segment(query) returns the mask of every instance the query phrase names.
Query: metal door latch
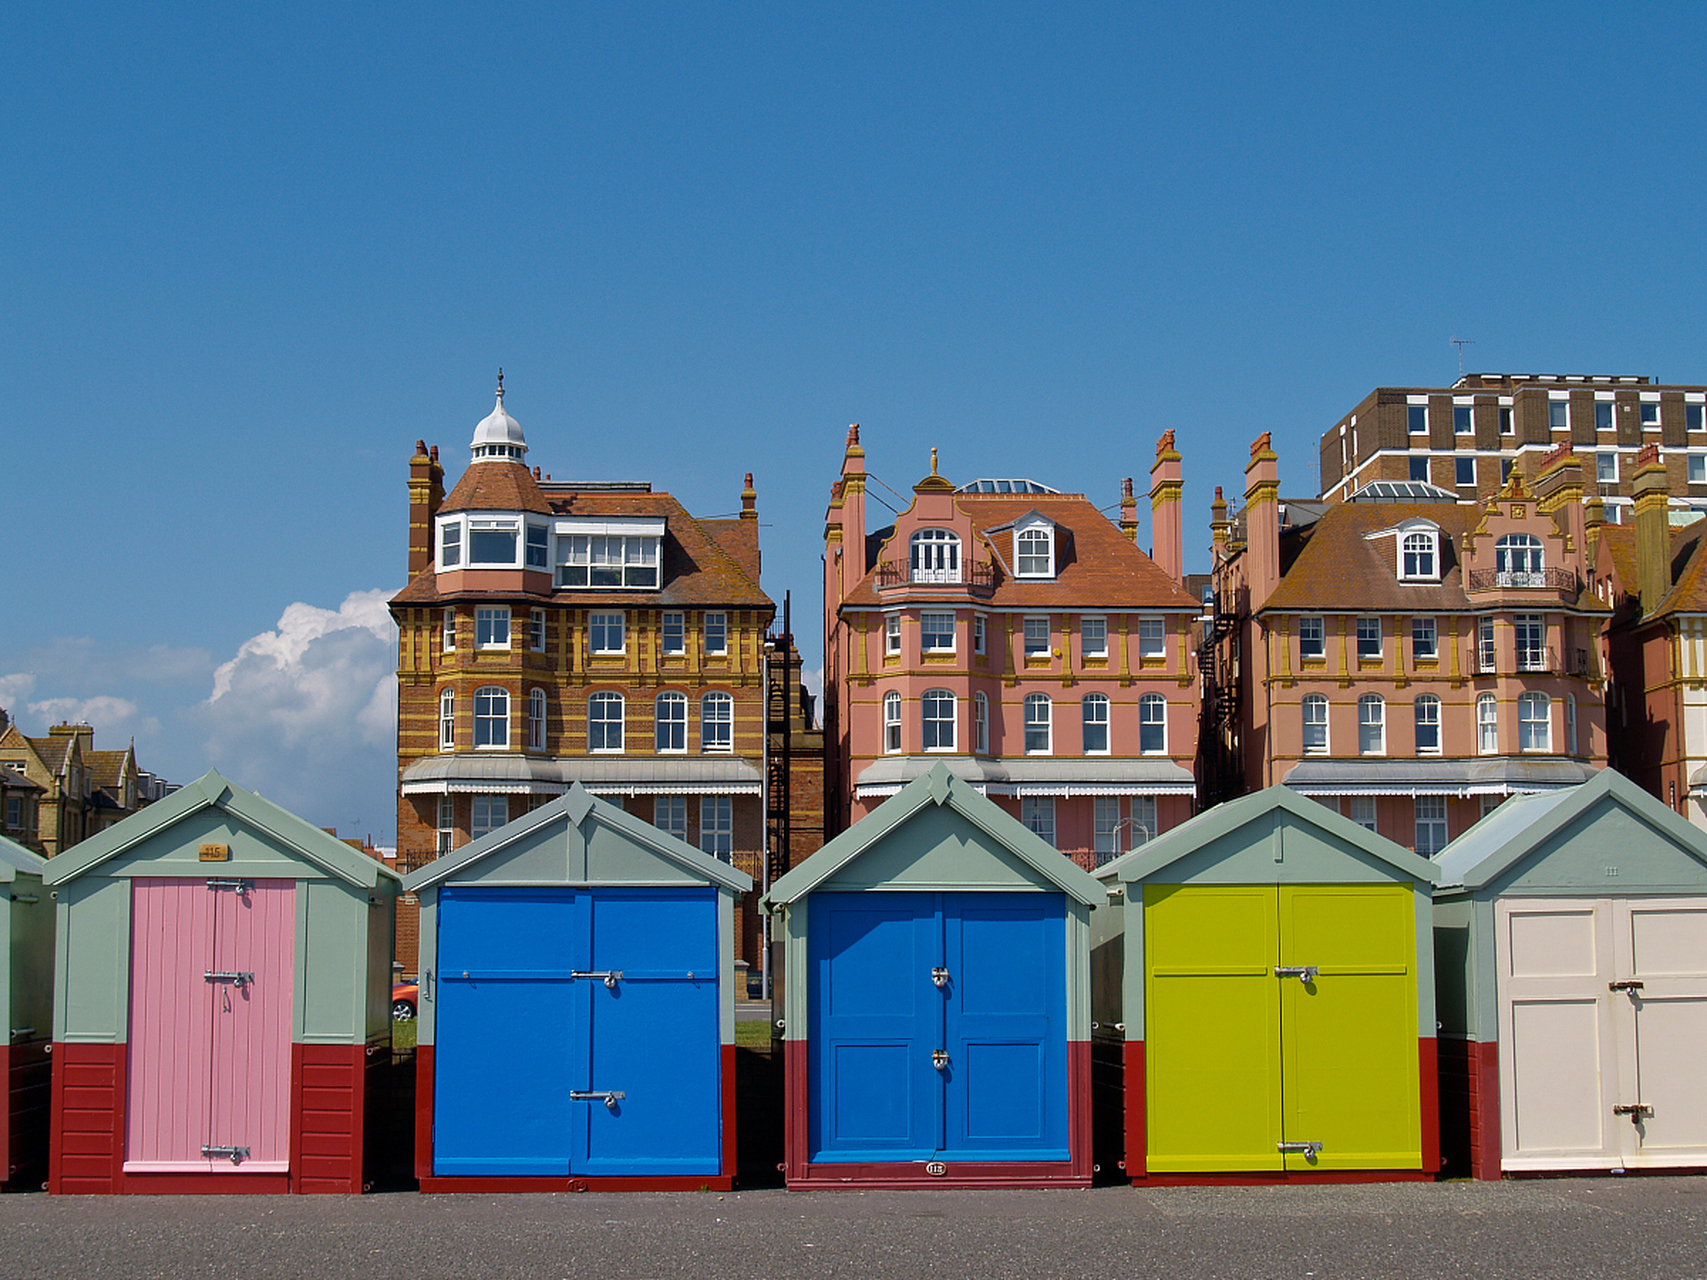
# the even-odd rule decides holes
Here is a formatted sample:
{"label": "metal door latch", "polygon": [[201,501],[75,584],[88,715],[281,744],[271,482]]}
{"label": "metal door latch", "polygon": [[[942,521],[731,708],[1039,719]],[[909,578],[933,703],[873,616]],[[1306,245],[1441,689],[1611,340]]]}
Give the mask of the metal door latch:
{"label": "metal door latch", "polygon": [[569,1096],[571,1101],[588,1100],[602,1100],[607,1108],[614,1112],[617,1108],[618,1102],[626,1098],[626,1091],[570,1091]]}
{"label": "metal door latch", "polygon": [[623,971],[619,970],[609,971],[571,971],[571,979],[601,979],[608,990],[615,990],[619,981],[624,977]]}
{"label": "metal door latch", "polygon": [[232,889],[240,896],[246,894],[252,887],[251,881],[245,879],[223,878],[210,878],[206,882],[208,890]]}
{"label": "metal door latch", "polygon": [[1612,1110],[1614,1115],[1627,1115],[1633,1124],[1640,1124],[1644,1118],[1653,1115],[1655,1109],[1650,1105],[1638,1103],[1615,1105]]}
{"label": "metal door latch", "polygon": [[931,972],[931,978],[934,985],[939,989],[946,989],[950,981],[950,973],[946,967],[932,967]]}
{"label": "metal door latch", "polygon": [[252,971],[204,971],[204,981],[214,983],[230,983],[241,986],[247,984],[253,983],[255,975]]}
{"label": "metal door latch", "polygon": [[1280,1153],[1290,1153],[1303,1154],[1309,1161],[1315,1161],[1323,1146],[1321,1142],[1312,1141],[1296,1142],[1281,1141],[1277,1143],[1277,1148]]}
{"label": "metal door latch", "polygon": [[1274,975],[1279,978],[1287,978],[1296,977],[1306,985],[1313,983],[1319,974],[1319,967],[1312,965],[1304,966],[1275,966]]}
{"label": "metal door latch", "polygon": [[242,1160],[250,1157],[250,1146],[223,1146],[203,1145],[200,1149],[201,1155],[206,1158],[226,1157],[234,1165],[240,1164]]}
{"label": "metal door latch", "polygon": [[932,1051],[932,1063],[934,1068],[939,1071],[946,1071],[949,1065],[950,1059],[948,1052],[942,1048]]}
{"label": "metal door latch", "polygon": [[1622,991],[1632,994],[1643,989],[1644,983],[1639,980],[1610,981],[1608,987],[1610,991]]}

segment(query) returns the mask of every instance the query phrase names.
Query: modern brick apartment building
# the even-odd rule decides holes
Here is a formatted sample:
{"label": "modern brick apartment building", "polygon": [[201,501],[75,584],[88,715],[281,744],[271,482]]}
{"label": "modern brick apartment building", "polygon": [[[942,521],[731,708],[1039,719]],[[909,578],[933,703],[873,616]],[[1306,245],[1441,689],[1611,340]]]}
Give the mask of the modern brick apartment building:
{"label": "modern brick apartment building", "polygon": [[[647,483],[558,482],[527,465],[524,432],[504,406],[501,381],[495,409],[474,429],[469,466],[446,497],[437,452],[419,441],[410,464],[409,583],[390,603],[400,633],[398,671],[398,868],[407,872],[583,782],[587,789],[758,877],[767,828],[763,796],[767,722],[767,632],[776,609],[761,587],[756,497],[748,474],[738,518],[702,519]],[[757,965],[755,914],[742,912],[741,954]],[[400,932],[407,935],[413,913],[400,912]],[[406,971],[414,957],[399,950]]]}
{"label": "modern brick apartment building", "polygon": [[1171,431],[1161,439],[1152,473],[1153,559],[1136,546],[1136,501],[1127,482],[1118,525],[1083,495],[1063,494],[1028,479],[978,480],[957,487],[937,472],[937,458],[891,526],[867,532],[865,452],[853,427],[825,521],[825,721],[833,835],[940,762],[1086,868],[1183,821],[1193,812],[1198,711],[1192,628],[1200,604],[1181,587],[1180,463]]}
{"label": "modern brick apartment building", "polygon": [[1335,504],[1285,504],[1278,502],[1278,461],[1266,433],[1251,446],[1243,510],[1230,520],[1218,493],[1213,530],[1217,596],[1204,695],[1223,729],[1205,744],[1204,785],[1212,800],[1281,783],[1339,808],[1345,815],[1422,854],[1434,854],[1507,795],[1579,784],[1607,763],[1605,624],[1611,610],[1595,591],[1588,542],[1581,460],[1566,443],[1543,460],[1532,486],[1523,457],[1497,491],[1474,503],[1418,481],[1372,481]]}
{"label": "modern brick apartment building", "polygon": [[1341,501],[1377,480],[1428,482],[1467,500],[1485,500],[1500,490],[1511,467],[1518,462],[1531,477],[1538,474],[1541,459],[1566,442],[1585,463],[1585,484],[1602,497],[1606,521],[1616,524],[1632,519],[1634,458],[1643,447],[1659,446],[1674,514],[1686,518],[1707,510],[1707,386],[1663,384],[1644,376],[1468,374],[1449,387],[1379,387],[1323,434],[1320,441],[1320,493],[1327,501]]}

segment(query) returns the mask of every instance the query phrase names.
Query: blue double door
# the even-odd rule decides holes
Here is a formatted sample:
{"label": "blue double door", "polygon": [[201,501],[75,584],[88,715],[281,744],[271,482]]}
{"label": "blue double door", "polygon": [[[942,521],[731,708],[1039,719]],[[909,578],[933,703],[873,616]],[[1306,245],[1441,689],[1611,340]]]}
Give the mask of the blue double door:
{"label": "blue double door", "polygon": [[438,1176],[709,1176],[721,1172],[721,1101],[716,890],[709,889],[445,888],[439,890],[434,1065],[433,1169]]}
{"label": "blue double door", "polygon": [[810,1160],[825,1163],[940,1161],[1052,1161],[1069,1159],[1065,968],[1065,901],[1059,893],[818,892],[810,898],[808,944],[810,979]]}

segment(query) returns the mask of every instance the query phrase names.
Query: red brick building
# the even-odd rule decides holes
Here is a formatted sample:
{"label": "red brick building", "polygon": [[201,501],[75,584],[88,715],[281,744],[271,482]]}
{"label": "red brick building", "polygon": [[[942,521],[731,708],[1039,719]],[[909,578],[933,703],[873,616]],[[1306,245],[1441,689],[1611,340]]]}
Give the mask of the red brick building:
{"label": "red brick building", "polygon": [[[505,409],[501,382],[494,411],[475,428],[470,463],[447,497],[437,451],[419,442],[410,464],[409,583],[390,603],[398,628],[398,868],[406,872],[503,824],[581,781],[592,792],[758,877],[765,832],[766,633],[776,610],[761,588],[756,497],[748,474],[737,519],[699,519],[649,483],[557,482],[528,466],[522,429]],[[741,937],[740,955],[757,962],[753,937]],[[412,913],[401,912],[400,940],[411,936]],[[746,910],[741,932],[756,936],[756,917]],[[412,973],[415,957],[400,942],[399,960]]]}

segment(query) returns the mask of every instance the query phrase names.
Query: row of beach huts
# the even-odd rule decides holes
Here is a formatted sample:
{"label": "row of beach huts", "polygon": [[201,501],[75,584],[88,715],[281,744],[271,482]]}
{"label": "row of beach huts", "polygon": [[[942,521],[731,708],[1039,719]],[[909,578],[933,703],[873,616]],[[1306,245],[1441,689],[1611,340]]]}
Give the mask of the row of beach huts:
{"label": "row of beach huts", "polygon": [[[1213,808],[1090,874],[939,765],[771,886],[788,1186],[1089,1186],[1097,1169],[1138,1183],[1428,1179],[1442,1173],[1707,1169],[1707,835],[1610,770],[1575,788],[1509,799],[1431,862],[1282,787]],[[424,1191],[729,1188],[736,1174],[734,907],[749,877],[579,788],[405,877],[214,773],[49,861],[0,841],[9,1095],[0,1160],[15,1182],[45,1155],[47,1189],[61,1193],[360,1192],[392,1154],[376,1110],[391,1057],[391,957],[397,894],[418,894],[421,910],[413,1165]]]}

